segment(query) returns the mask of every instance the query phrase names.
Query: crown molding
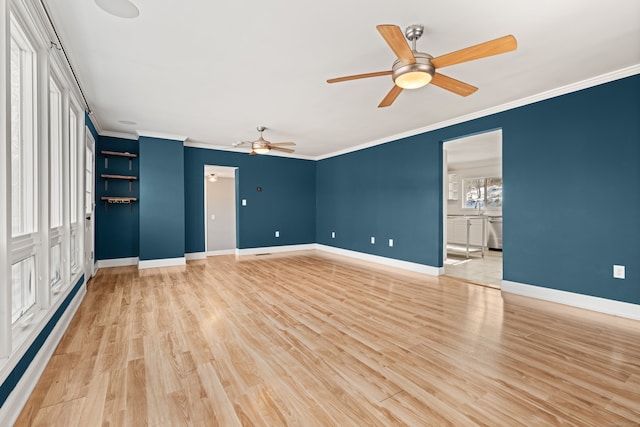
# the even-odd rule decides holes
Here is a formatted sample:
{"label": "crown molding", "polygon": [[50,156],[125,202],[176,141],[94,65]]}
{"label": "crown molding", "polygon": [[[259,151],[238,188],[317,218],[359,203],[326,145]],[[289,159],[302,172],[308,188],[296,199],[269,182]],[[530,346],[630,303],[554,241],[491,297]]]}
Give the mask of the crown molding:
{"label": "crown molding", "polygon": [[138,136],[134,134],[127,133],[114,131],[103,131],[98,133],[100,136],[109,137],[132,140],[138,140]]}
{"label": "crown molding", "polygon": [[632,66],[598,76],[573,83],[517,100],[437,123],[427,126],[404,132],[392,135],[345,149],[315,157],[314,160],[321,160],[361,150],[393,141],[440,129],[457,124],[524,106],[581,90],[607,83],[617,80],[635,75],[640,73],[640,63]]}
{"label": "crown molding", "polygon": [[[240,147],[226,146],[216,145],[200,142],[192,141],[187,141],[183,142],[185,147],[199,148],[213,150],[234,152],[248,154],[247,147]],[[266,154],[262,154],[262,156],[270,156],[292,158],[306,160],[310,160],[315,161],[317,157],[313,156],[302,155],[289,153],[284,153],[272,151]]]}
{"label": "crown molding", "polygon": [[183,142],[187,140],[188,136],[184,136],[166,133],[160,132],[151,131],[143,130],[136,130],[138,137],[148,137],[162,139],[174,140]]}

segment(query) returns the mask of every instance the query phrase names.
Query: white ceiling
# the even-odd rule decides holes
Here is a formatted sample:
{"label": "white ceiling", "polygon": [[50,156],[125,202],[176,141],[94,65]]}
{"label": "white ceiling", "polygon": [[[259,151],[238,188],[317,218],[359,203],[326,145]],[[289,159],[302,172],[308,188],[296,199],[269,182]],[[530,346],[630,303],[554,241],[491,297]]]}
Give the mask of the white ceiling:
{"label": "white ceiling", "polygon": [[[640,64],[640,0],[541,0],[533,2],[507,0],[463,1],[402,0],[385,2],[328,0],[310,2],[289,0],[184,1],[164,0],[132,0],[141,12],[136,19],[121,19],[105,13],[90,0],[44,0],[100,128],[106,133],[136,134],[138,130],[186,136],[190,142],[231,148],[232,142],[257,139],[256,125],[266,125],[265,140],[297,142],[296,156],[317,158],[423,128]],[[328,78],[390,69],[395,56],[375,28],[376,24],[425,25],[425,34],[418,42],[418,50],[437,56],[512,33],[518,41],[517,51],[458,65],[441,70],[445,74],[480,88],[466,99],[431,85],[414,91],[404,91],[390,108],[378,109],[377,105],[393,85],[390,76],[327,85]]]}

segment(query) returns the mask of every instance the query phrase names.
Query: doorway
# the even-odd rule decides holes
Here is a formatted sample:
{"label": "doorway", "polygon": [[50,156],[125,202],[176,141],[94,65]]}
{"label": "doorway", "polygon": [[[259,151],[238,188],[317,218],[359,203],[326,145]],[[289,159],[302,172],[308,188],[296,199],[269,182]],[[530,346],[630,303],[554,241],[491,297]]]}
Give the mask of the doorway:
{"label": "doorway", "polygon": [[445,274],[489,287],[500,288],[502,277],[502,130],[494,130],[447,141],[443,143],[443,180],[444,184],[443,219],[443,257]]}
{"label": "doorway", "polygon": [[237,246],[236,238],[237,234],[236,229],[237,225],[236,216],[236,167],[214,166],[206,165],[205,170],[205,249],[207,256],[234,254]]}
{"label": "doorway", "polygon": [[85,159],[85,185],[84,210],[85,214],[84,229],[84,269],[85,281],[87,281],[94,275],[94,210],[95,212],[94,189],[95,141],[89,129],[85,127],[86,142]]}

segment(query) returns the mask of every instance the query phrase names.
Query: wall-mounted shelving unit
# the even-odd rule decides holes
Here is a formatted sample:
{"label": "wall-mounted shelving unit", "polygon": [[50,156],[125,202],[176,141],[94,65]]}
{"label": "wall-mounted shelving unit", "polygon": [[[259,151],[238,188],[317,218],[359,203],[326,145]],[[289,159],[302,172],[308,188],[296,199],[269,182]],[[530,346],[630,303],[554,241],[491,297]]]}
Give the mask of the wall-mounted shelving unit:
{"label": "wall-mounted shelving unit", "polygon": [[[108,204],[130,204],[133,202],[137,202],[138,198],[132,196],[133,188],[133,182],[138,180],[137,175],[119,173],[124,169],[117,164],[111,169],[114,169],[114,173],[104,173],[100,174],[100,178],[104,180],[104,189],[106,193],[109,188],[109,180],[124,180],[129,181],[129,194],[106,195],[101,197],[101,200],[105,202],[105,211]],[[128,171],[133,171],[133,161],[139,156],[135,153],[104,150],[100,151],[100,153],[104,158],[104,169],[109,170],[109,160],[112,158],[124,158],[128,159]]]}

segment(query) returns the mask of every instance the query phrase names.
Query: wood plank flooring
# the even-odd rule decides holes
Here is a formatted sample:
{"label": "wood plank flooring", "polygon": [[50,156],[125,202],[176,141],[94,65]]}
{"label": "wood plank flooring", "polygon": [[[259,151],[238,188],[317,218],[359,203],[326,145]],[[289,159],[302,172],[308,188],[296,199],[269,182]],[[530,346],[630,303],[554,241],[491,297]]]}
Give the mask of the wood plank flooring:
{"label": "wood plank flooring", "polygon": [[17,422],[17,426],[183,426],[435,426],[640,425],[640,322],[506,294],[451,278],[422,276],[311,251],[280,255],[236,257],[219,256],[177,267],[137,271],[135,267],[103,269],[89,284],[87,295]]}

